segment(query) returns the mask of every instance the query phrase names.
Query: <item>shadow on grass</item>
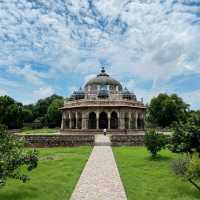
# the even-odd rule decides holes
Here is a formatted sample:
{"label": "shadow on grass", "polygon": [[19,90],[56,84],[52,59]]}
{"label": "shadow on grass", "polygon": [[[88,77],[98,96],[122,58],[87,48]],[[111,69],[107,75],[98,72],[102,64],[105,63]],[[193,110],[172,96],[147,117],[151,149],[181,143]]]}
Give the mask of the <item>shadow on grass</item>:
{"label": "shadow on grass", "polygon": [[167,156],[160,155],[158,154],[157,156],[153,156],[149,155],[149,156],[145,158],[145,160],[152,161],[166,161],[173,160],[171,157]]}
{"label": "shadow on grass", "polygon": [[27,190],[20,190],[20,188],[17,190],[10,192],[2,193],[0,197],[3,200],[21,200],[34,199],[38,199],[39,193],[38,191],[37,193],[37,189],[38,188],[29,186]]}
{"label": "shadow on grass", "polygon": [[[200,193],[195,187],[191,185],[191,188],[186,190],[185,188],[181,186],[176,186],[179,188],[176,188],[180,191],[182,191],[183,198],[185,196],[190,196],[192,200],[193,199],[200,199]],[[191,184],[187,181],[184,181],[189,184]]]}

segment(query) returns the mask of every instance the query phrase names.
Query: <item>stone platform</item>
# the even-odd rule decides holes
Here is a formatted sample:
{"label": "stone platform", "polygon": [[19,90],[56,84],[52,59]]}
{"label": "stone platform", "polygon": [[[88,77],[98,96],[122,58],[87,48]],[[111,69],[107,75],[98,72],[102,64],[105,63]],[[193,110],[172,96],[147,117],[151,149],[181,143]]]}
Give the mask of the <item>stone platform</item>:
{"label": "stone platform", "polygon": [[[103,130],[101,129],[63,129],[65,130],[61,130],[59,131],[63,134],[95,134],[93,135],[99,134],[103,134]],[[140,135],[144,134],[144,130],[138,129],[127,129],[125,132],[125,129],[107,129],[107,134],[115,135],[116,134],[132,134],[136,135],[140,134]]]}

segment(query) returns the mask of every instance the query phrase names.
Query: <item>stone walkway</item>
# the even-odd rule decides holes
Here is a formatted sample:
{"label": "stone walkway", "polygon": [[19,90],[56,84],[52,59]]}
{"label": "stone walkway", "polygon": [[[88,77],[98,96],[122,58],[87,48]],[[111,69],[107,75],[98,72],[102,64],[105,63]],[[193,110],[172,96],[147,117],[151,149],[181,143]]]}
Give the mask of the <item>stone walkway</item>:
{"label": "stone walkway", "polygon": [[83,171],[70,200],[127,200],[127,198],[119,174],[110,144],[110,140],[108,136],[101,135],[97,135],[95,139],[95,145],[93,149],[92,153]]}

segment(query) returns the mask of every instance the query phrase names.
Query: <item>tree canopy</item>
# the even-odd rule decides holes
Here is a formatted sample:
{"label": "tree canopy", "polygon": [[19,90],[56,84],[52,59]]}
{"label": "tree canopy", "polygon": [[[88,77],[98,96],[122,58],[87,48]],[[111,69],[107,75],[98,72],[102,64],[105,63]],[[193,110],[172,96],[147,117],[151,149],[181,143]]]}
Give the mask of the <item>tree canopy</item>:
{"label": "tree canopy", "polygon": [[186,121],[188,114],[189,109],[189,105],[185,103],[182,99],[175,94],[169,95],[161,93],[156,97],[152,98],[152,99],[148,108],[147,119],[150,123],[155,124],[155,125],[163,128],[171,126],[174,122],[185,121]]}
{"label": "tree canopy", "polygon": [[55,127],[56,125],[57,127],[60,126],[60,124],[62,116],[61,111],[58,109],[62,107],[64,103],[63,99],[54,99],[50,105],[49,105],[47,113],[48,121],[49,126]]}
{"label": "tree canopy", "polygon": [[188,154],[198,153],[198,154],[200,158],[200,123],[197,123],[196,118],[188,118],[190,119],[186,122],[188,123],[180,123],[175,125],[174,131],[171,137],[170,146],[169,144],[170,149],[174,152],[181,153],[190,153]]}
{"label": "tree canopy", "polygon": [[0,96],[0,123],[5,125],[9,128],[11,129],[14,128],[21,128],[23,124],[23,116],[22,112],[23,106],[22,104],[17,102],[12,98],[8,96]]}
{"label": "tree canopy", "polygon": [[64,100],[63,96],[53,95],[44,99],[40,99],[36,104],[24,105],[21,103],[16,102],[14,99],[8,96],[0,96],[0,123],[6,125],[9,129],[13,129],[22,128],[24,122],[25,123],[32,123],[36,121],[40,123],[42,127],[43,126],[59,126],[61,118],[61,113],[58,109],[58,108],[63,106]]}

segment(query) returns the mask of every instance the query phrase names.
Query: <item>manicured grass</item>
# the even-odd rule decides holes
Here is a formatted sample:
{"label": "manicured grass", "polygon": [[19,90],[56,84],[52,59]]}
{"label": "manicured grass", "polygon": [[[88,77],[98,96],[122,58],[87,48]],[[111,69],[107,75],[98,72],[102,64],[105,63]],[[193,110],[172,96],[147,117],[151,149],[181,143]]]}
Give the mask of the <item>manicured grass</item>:
{"label": "manicured grass", "polygon": [[118,166],[123,183],[128,196],[128,200],[200,200],[200,192],[189,183],[185,182],[173,175],[170,169],[170,164],[173,159],[178,156],[166,150],[161,152],[160,157],[156,160],[151,159],[148,153],[144,147],[114,147],[113,150]]}
{"label": "manicured grass", "polygon": [[40,160],[38,168],[29,173],[31,180],[26,183],[23,183],[16,180],[9,180],[6,186],[0,189],[0,200],[68,200],[79,178],[85,164],[89,156],[91,151],[91,147],[74,147],[72,148],[51,148],[39,149],[40,153]]}
{"label": "manicured grass", "polygon": [[24,135],[46,135],[55,133],[59,131],[59,129],[53,128],[43,128],[39,129],[32,129],[24,130],[17,134]]}

